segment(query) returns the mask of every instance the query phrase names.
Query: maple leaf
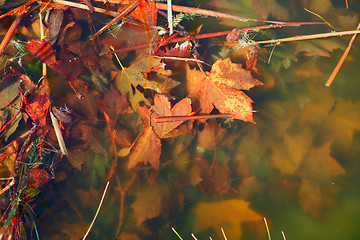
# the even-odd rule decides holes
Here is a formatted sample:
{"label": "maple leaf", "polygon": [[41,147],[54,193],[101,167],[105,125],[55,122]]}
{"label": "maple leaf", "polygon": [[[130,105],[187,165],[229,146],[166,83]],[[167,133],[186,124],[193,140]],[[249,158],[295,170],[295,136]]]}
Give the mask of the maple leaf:
{"label": "maple leaf", "polygon": [[151,127],[146,127],[134,146],[132,151],[129,157],[128,168],[135,167],[138,163],[143,162],[144,164],[149,163],[155,170],[159,169],[160,165],[161,146],[161,142],[157,135],[156,135]]}
{"label": "maple leaf", "polygon": [[340,187],[332,183],[333,179],[339,175],[345,174],[345,171],[335,159],[330,156],[330,149],[331,141],[321,147],[312,150],[302,163],[296,173],[302,177],[301,183],[301,187],[299,191],[300,202],[304,209],[306,211],[310,212],[313,216],[318,217],[321,215],[322,210],[328,207],[334,207],[336,204],[336,198],[340,190]]}
{"label": "maple leaf", "polygon": [[201,231],[211,227],[221,236],[220,228],[224,228],[228,239],[240,239],[242,235],[242,230],[241,223],[246,222],[250,222],[262,220],[262,217],[254,211],[249,208],[249,202],[239,199],[230,199],[225,201],[215,202],[199,202],[192,211],[195,215],[195,231]]}
{"label": "maple leaf", "polygon": [[345,171],[334,158],[330,157],[330,148],[331,142],[325,144],[319,148],[312,147],[313,134],[310,130],[306,130],[292,137],[287,135],[284,138],[284,145],[272,145],[273,154],[271,158],[273,163],[273,166],[277,168],[284,174],[297,176],[301,178],[301,187],[299,192],[300,202],[305,211],[309,211],[314,216],[318,217],[325,207],[333,207],[336,202],[336,198],[339,191],[339,187],[332,184],[333,179],[337,176],[345,173]]}
{"label": "maple leaf", "polygon": [[154,218],[158,216],[163,212],[167,205],[170,200],[170,192],[168,184],[163,182],[159,182],[151,188],[149,187],[144,187],[136,192],[135,197],[135,202],[130,205],[134,210],[134,216],[137,221],[137,226],[140,226],[145,220]]}
{"label": "maple leaf", "polygon": [[112,84],[109,90],[110,91],[105,92],[102,99],[100,100],[99,101],[99,110],[104,111],[109,115],[110,119],[115,120],[119,114],[121,114],[127,112],[129,105],[125,93],[121,94],[117,91],[113,85]]}
{"label": "maple leaf", "polygon": [[56,52],[54,48],[50,43],[48,39],[43,39],[39,41],[32,40],[26,44],[26,47],[31,54],[45,64],[51,68],[57,71],[66,75],[66,80],[71,81],[75,80],[84,70],[83,64],[82,64],[81,60],[76,57],[78,56],[73,54],[65,48],[61,47],[59,52]]}
{"label": "maple leaf", "polygon": [[153,127],[154,131],[159,138],[164,138],[173,137],[182,133],[178,132],[174,134],[169,133],[183,123],[183,121],[178,121],[162,123],[156,123],[155,118],[160,117],[183,116],[188,116],[192,115],[191,100],[188,98],[183,99],[177,103],[171,108],[170,103],[166,96],[157,94],[154,99],[154,106],[152,106],[153,113],[151,117],[151,126]]}
{"label": "maple leaf", "polygon": [[223,60],[219,60],[213,64],[210,74],[207,76],[196,70],[187,69],[188,89],[189,95],[199,101],[201,105],[202,112],[210,113],[214,106],[222,113],[227,114],[235,114],[232,118],[254,123],[253,116],[252,100],[242,90],[248,90],[258,85],[262,85],[262,83],[252,77],[250,71],[243,69],[240,64],[235,64],[231,62],[230,58]]}
{"label": "maple leaf", "polygon": [[228,192],[230,188],[230,173],[231,173],[228,166],[226,165],[216,163],[215,162],[213,167],[210,166],[207,160],[203,159],[196,159],[196,163],[199,173],[201,180],[200,184],[202,188],[206,191],[210,191],[223,194]]}
{"label": "maple leaf", "polygon": [[171,75],[171,71],[165,70],[164,65],[161,61],[161,59],[156,59],[150,56],[143,56],[141,55],[133,62],[131,66],[124,69],[117,75],[115,81],[115,85],[118,90],[127,92],[129,95],[129,100],[134,110],[139,102],[143,101],[148,104],[148,102],[143,95],[139,91],[133,88],[140,86],[145,89],[150,89],[154,90],[159,93],[166,93],[168,92],[180,83],[166,76]]}

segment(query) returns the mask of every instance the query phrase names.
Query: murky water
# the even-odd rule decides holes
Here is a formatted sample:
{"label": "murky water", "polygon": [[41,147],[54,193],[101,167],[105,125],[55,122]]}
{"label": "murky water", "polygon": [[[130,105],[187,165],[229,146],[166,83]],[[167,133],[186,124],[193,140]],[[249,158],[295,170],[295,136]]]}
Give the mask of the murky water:
{"label": "murky water", "polygon": [[[56,104],[65,104],[79,116],[78,121],[71,129],[68,145],[70,153],[69,160],[62,160],[50,188],[43,192],[40,199],[45,206],[41,217],[36,220],[39,234],[49,239],[79,239],[84,235],[95,213],[108,177],[116,158],[117,164],[103,206],[90,233],[89,239],[114,239],[117,233],[124,239],[179,239],[171,229],[175,228],[184,239],[192,239],[190,234],[194,233],[198,239],[224,239],[220,234],[220,227],[224,228],[228,239],[267,239],[263,216],[268,220],[272,239],[282,239],[282,230],[287,239],[359,239],[358,223],[360,219],[360,182],[358,177],[360,156],[359,144],[360,140],[360,86],[357,79],[360,74],[357,60],[360,56],[359,41],[355,41],[350,53],[331,86],[326,88],[325,83],[341,56],[351,37],[343,37],[280,44],[276,48],[260,46],[258,62],[252,74],[265,84],[246,92],[254,101],[256,124],[220,119],[214,124],[225,130],[215,147],[202,148],[198,146],[200,140],[195,130],[202,130],[205,126],[195,121],[186,126],[194,129],[174,138],[161,140],[161,166],[158,172],[148,167],[128,168],[129,155],[116,157],[117,152],[130,146],[142,132],[142,122],[140,116],[129,109],[123,112],[111,123],[107,122],[102,112],[104,108],[103,99],[115,97],[105,95],[105,91],[92,91],[79,87],[86,98],[79,101],[70,89],[56,89],[57,81],[55,76],[50,77]],[[339,30],[355,29],[358,23],[359,3],[350,1],[350,10],[345,10],[344,3],[325,1],[292,1],[281,4],[271,0],[257,3],[249,1],[214,1],[201,4],[201,8],[210,8],[231,14],[257,19],[270,15],[270,20],[289,21],[321,21],[317,17],[305,11],[304,7],[316,12]],[[221,56],[232,57],[233,61],[242,61],[238,55],[225,45],[224,38],[199,40],[198,52],[205,62],[212,64]],[[306,34],[328,32],[334,30],[325,25],[314,27],[292,27],[258,32],[248,35],[256,41]],[[256,23],[195,17],[186,23],[191,31],[204,24],[201,33],[228,30],[234,27],[256,26]],[[112,85],[122,88],[115,73],[107,73],[98,78],[112,83],[106,85],[107,90]],[[101,63],[107,69],[120,72],[111,57],[104,57]],[[108,125],[115,131],[117,150],[111,140]],[[183,80],[186,73],[179,73],[174,79]],[[125,64],[132,63],[130,57],[123,60]],[[181,89],[176,92],[182,94],[185,90]]]}

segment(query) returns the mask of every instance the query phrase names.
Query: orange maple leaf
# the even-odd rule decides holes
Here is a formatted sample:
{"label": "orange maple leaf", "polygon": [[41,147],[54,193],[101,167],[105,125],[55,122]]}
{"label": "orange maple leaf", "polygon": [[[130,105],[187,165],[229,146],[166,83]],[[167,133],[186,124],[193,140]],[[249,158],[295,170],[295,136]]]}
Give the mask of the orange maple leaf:
{"label": "orange maple leaf", "polygon": [[252,77],[250,71],[243,69],[240,64],[231,63],[230,57],[224,60],[219,60],[213,64],[211,71],[208,75],[206,75],[197,70],[193,70],[187,69],[188,89],[189,95],[199,101],[201,106],[201,111],[205,113],[210,113],[215,106],[221,113],[234,115],[232,118],[254,123],[252,103],[252,99],[245,94],[242,90],[248,90],[258,85],[262,85],[262,83]]}
{"label": "orange maple leaf", "polygon": [[161,142],[157,135],[156,135],[151,127],[145,127],[144,131],[137,141],[129,157],[128,168],[135,167],[138,163],[143,162],[144,164],[149,163],[155,170],[159,169],[160,165],[161,146]]}

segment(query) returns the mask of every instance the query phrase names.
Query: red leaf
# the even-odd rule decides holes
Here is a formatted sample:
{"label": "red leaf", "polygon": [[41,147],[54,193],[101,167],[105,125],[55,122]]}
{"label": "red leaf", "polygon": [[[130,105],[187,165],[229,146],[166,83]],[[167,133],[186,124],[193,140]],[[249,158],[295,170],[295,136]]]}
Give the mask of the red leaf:
{"label": "red leaf", "polygon": [[47,95],[43,94],[44,95],[31,95],[26,98],[25,106],[24,109],[33,121],[34,123],[39,125],[42,127],[46,125],[46,121],[48,112],[51,104],[49,99]]}

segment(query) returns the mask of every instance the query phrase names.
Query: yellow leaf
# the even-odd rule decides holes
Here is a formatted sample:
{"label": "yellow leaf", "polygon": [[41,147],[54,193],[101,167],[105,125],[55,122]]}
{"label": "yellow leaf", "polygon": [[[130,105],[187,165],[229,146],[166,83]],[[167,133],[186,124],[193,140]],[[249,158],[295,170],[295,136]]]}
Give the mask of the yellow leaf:
{"label": "yellow leaf", "polygon": [[195,231],[201,231],[206,229],[212,226],[221,236],[220,229],[222,226],[225,230],[228,239],[240,239],[242,234],[242,230],[241,223],[246,222],[262,220],[262,217],[254,211],[249,208],[249,202],[239,199],[232,199],[219,202],[201,202],[197,204],[193,211],[195,215]]}

